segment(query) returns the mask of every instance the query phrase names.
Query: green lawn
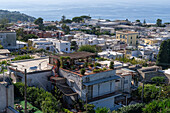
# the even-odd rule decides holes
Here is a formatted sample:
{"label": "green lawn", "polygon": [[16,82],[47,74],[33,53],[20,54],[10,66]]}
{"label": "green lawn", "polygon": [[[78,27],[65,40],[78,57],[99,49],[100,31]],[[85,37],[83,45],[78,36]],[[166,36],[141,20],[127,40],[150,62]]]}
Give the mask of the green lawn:
{"label": "green lawn", "polygon": [[[37,108],[33,106],[28,102],[27,101],[27,105],[28,113],[42,113],[42,111],[41,111]],[[16,108],[16,104],[18,104],[22,105],[23,109],[22,111],[21,109],[21,113],[24,113],[25,105],[25,101],[18,101],[20,102],[15,102],[14,108]]]}

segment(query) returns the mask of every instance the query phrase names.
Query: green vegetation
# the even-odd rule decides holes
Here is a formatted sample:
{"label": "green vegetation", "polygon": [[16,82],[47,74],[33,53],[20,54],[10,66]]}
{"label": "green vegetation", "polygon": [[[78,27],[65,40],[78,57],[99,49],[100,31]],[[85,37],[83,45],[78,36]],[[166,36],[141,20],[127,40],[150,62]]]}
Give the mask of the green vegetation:
{"label": "green vegetation", "polygon": [[95,113],[94,107],[96,107],[92,104],[88,104],[86,105],[85,103],[84,108],[85,110],[87,106],[87,113]]}
{"label": "green vegetation", "polygon": [[63,15],[61,19],[60,23],[72,23],[72,20],[68,19],[65,19],[67,18]]}
{"label": "green vegetation", "polygon": [[98,107],[95,111],[95,113],[108,113],[109,111],[110,110],[105,107],[102,108]]}
{"label": "green vegetation", "polygon": [[[145,85],[144,86],[144,97],[143,95],[144,99],[143,97],[145,103],[151,102],[152,100],[157,99],[158,99],[159,95],[160,88],[159,90],[158,86],[157,88],[156,85],[147,84]],[[137,91],[137,95],[140,100],[142,96],[142,86],[139,86]]]}
{"label": "green vegetation", "polygon": [[76,41],[72,41],[71,44],[71,49],[75,50],[76,52],[78,48],[77,42],[76,44]]}
{"label": "green vegetation", "polygon": [[7,30],[7,27],[11,26],[13,24],[9,24],[9,20],[5,18],[1,19],[0,20],[0,30],[3,31]]}
{"label": "green vegetation", "polygon": [[129,105],[125,107],[120,108],[118,111],[118,112],[123,113],[142,113],[142,109],[144,106],[144,104],[135,104],[133,105]]}
{"label": "green vegetation", "polygon": [[155,100],[145,106],[145,108],[143,108],[143,112],[146,113],[170,113],[170,98],[162,100]]}
{"label": "green vegetation", "polygon": [[84,19],[91,19],[91,17],[89,16],[79,16],[81,17],[76,17],[72,18],[72,21],[77,23],[84,22]]}
{"label": "green vegetation", "polygon": [[109,68],[112,69],[114,69],[114,61],[111,61],[110,64]]}
{"label": "green vegetation", "polygon": [[152,81],[156,83],[156,85],[159,85],[165,81],[165,77],[156,76],[156,77],[151,78]]}
{"label": "green vegetation", "polygon": [[[43,113],[55,113],[59,112],[62,108],[61,109],[61,104],[59,100],[58,100],[50,93],[41,88],[40,89],[35,87],[27,87],[27,98],[28,102],[32,104],[34,106],[41,110],[42,110]],[[15,97],[22,97],[23,99],[24,95],[24,85],[23,83],[19,83],[19,82],[15,84],[14,83]]]}
{"label": "green vegetation", "polygon": [[80,47],[78,51],[84,51],[94,53],[96,52],[96,50],[95,46],[88,45],[84,45]]}
{"label": "green vegetation", "polygon": [[158,66],[163,66],[161,67],[166,68],[170,67],[170,39],[167,40],[162,42],[162,44],[161,44],[159,52],[157,58],[157,62],[156,62]]}
{"label": "green vegetation", "polygon": [[13,59],[12,60],[12,61],[21,60],[28,59],[32,59],[34,58],[29,55],[23,55],[21,56],[17,56]]}
{"label": "green vegetation", "polygon": [[86,71],[83,67],[80,71],[81,75],[84,75]]}
{"label": "green vegetation", "polygon": [[34,25],[35,24],[39,26],[38,28],[39,30],[43,30],[44,27],[43,22],[43,18],[40,17],[34,21]]}
{"label": "green vegetation", "polygon": [[3,47],[0,43],[0,49],[3,49]]}
{"label": "green vegetation", "polygon": [[[27,107],[28,113],[42,113],[42,111],[41,111],[37,108],[33,106],[28,102],[27,103]],[[16,110],[20,112],[20,113],[24,113],[25,105],[25,101],[18,101],[20,102],[15,102],[15,104],[19,104],[20,105],[24,108],[21,110]],[[16,108],[18,106],[14,105],[15,110]]]}
{"label": "green vegetation", "polygon": [[125,56],[126,57],[119,57],[118,59],[118,57],[114,60],[122,61],[120,62],[128,63],[128,62],[134,65],[139,64],[143,66],[147,66],[147,61],[143,60],[135,60],[135,58],[129,59],[129,58]]}
{"label": "green vegetation", "polygon": [[61,28],[62,28],[65,33],[65,34],[69,34],[70,30],[69,26],[65,25],[67,24],[62,24]]}
{"label": "green vegetation", "polygon": [[157,19],[156,25],[159,27],[163,26],[162,25],[162,20],[161,19]]}
{"label": "green vegetation", "polygon": [[27,35],[25,34],[23,29],[22,28],[18,28],[20,29],[16,30],[17,40],[23,41],[26,42],[29,40],[27,39],[37,39],[39,37],[33,34],[29,34]]}
{"label": "green vegetation", "polygon": [[36,18],[27,15],[19,12],[17,11],[11,11],[13,12],[5,10],[0,10],[0,21],[2,19],[6,19],[10,22],[18,22],[16,21],[30,22],[31,21],[32,23],[35,19]]}

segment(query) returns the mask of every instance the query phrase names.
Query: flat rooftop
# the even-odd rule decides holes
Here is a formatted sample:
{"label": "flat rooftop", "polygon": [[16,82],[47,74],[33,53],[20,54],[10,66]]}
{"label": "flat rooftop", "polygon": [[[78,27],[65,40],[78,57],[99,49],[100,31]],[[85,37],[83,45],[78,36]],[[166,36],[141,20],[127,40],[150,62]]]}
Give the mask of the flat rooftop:
{"label": "flat rooftop", "polygon": [[0,49],[0,54],[10,54],[10,51],[7,49]]}
{"label": "flat rooftop", "polygon": [[127,34],[138,34],[138,32],[132,31],[118,31],[115,33]]}
{"label": "flat rooftop", "polygon": [[95,53],[85,52],[76,52],[74,53],[61,54],[54,56],[50,56],[50,57],[59,59],[61,56],[68,57],[70,57],[70,59],[79,59],[89,57],[97,55]]}
{"label": "flat rooftop", "polygon": [[27,60],[17,61],[11,62],[11,66],[9,66],[9,68],[16,69],[22,72],[26,71],[24,70],[27,69],[27,73],[31,72],[40,71],[50,70],[53,68],[50,66],[48,66],[49,62],[49,58],[47,57],[43,58],[31,59]]}

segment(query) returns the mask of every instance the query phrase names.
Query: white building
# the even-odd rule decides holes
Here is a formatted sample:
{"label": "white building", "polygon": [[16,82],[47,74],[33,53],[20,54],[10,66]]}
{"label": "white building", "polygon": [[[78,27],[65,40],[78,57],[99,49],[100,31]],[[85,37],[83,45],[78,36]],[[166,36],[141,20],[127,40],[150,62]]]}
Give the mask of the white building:
{"label": "white building", "polygon": [[5,74],[4,78],[2,74],[0,76],[0,113],[14,113],[11,111],[9,111],[8,107],[11,106],[9,107],[14,107],[14,87],[9,77],[8,78]]}
{"label": "white building", "polygon": [[104,44],[105,42],[106,41],[102,38],[97,38],[97,35],[83,34],[76,34],[75,36],[74,34],[74,39],[70,40],[72,41],[76,41],[76,42],[79,47],[83,45],[91,45]]}
{"label": "white building", "polygon": [[[112,110],[117,106],[119,98],[120,97],[124,98],[126,101],[125,97],[127,97],[122,93],[125,91],[129,93],[131,92],[131,74],[127,75],[126,79],[123,74],[116,75],[116,70],[112,70],[110,69],[106,66],[107,69],[104,71],[100,71],[102,72],[95,73],[91,70],[86,68],[86,70],[85,75],[79,74],[81,73],[77,70],[70,71],[69,69],[67,70],[68,69],[59,68],[59,76],[61,77],[57,77],[53,80],[57,81],[54,83],[59,83],[59,80],[60,82],[62,77],[65,81],[64,85],[59,84],[57,86],[66,95],[66,99],[69,104],[71,100],[77,101],[75,100],[80,99],[90,104],[94,104],[95,108],[100,107],[106,107]],[[81,58],[87,59],[93,55],[87,52],[83,52],[79,53],[78,51],[78,53],[66,54],[63,55],[65,56],[69,56],[71,60]],[[60,58],[60,56],[51,56],[50,59],[50,64],[54,64],[56,62],[57,58]],[[104,68],[101,66],[97,68]]]}
{"label": "white building", "polygon": [[49,51],[51,51],[56,53],[65,52],[63,53],[68,53],[72,52],[70,50],[71,43],[67,41],[64,41],[51,38],[40,38],[38,39],[29,39],[29,40],[32,44],[32,46],[38,49],[43,49]]}
{"label": "white building", "polygon": [[99,56],[104,58],[115,59],[121,57],[123,57],[123,53],[115,52],[116,51],[111,51],[107,50],[109,51],[105,51],[98,53]]}
{"label": "white building", "polygon": [[25,46],[28,47],[28,43],[20,41],[16,41],[17,45],[17,49],[19,49],[25,47]]}
{"label": "white building", "polygon": [[9,31],[5,32],[1,32],[0,30],[0,44],[4,47],[2,48],[13,50],[11,49],[15,49],[17,45],[16,44],[16,33],[14,32],[7,32]]}
{"label": "white building", "polygon": [[9,71],[11,75],[12,79],[13,77],[13,82],[22,82],[24,83],[25,78],[24,73],[25,75],[25,70],[26,68],[27,76],[27,85],[30,86],[34,86],[45,89],[46,90],[50,90],[50,85],[48,81],[48,77],[52,76],[52,68],[49,64],[48,66],[49,61],[48,57],[44,57],[46,58],[41,58],[33,59],[23,60],[11,62],[11,65],[9,67]]}

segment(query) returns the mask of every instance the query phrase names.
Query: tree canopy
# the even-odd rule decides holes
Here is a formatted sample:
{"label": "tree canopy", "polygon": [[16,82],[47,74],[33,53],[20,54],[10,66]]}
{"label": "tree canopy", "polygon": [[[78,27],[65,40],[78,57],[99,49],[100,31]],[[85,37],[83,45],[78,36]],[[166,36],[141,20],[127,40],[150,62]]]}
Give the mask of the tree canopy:
{"label": "tree canopy", "polygon": [[80,47],[78,51],[84,51],[94,53],[96,52],[96,50],[95,46],[88,45],[84,45]]}
{"label": "tree canopy", "polygon": [[160,48],[157,58],[157,63],[156,61],[157,65],[165,67],[165,68],[170,67],[170,39],[163,41],[160,47]]}
{"label": "tree canopy", "polygon": [[36,18],[29,16],[25,14],[21,13],[17,11],[11,11],[13,12],[6,10],[0,10],[0,20],[3,19],[7,19],[10,23],[13,22],[18,22],[19,21],[26,22],[24,21],[29,22],[33,22]]}
{"label": "tree canopy", "polygon": [[162,20],[161,19],[157,19],[156,25],[159,27],[163,26],[162,25]]}

